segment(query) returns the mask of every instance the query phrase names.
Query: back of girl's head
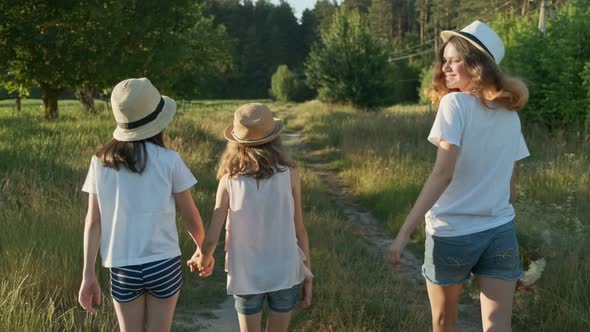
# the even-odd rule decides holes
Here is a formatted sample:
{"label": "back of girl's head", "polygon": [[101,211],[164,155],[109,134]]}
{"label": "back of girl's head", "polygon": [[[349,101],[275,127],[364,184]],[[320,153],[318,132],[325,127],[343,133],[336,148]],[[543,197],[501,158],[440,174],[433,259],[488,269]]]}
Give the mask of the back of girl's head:
{"label": "back of girl's head", "polygon": [[247,103],[236,109],[232,123],[225,128],[224,136],[228,142],[226,149],[221,158],[217,175],[218,179],[227,174],[231,177],[242,175],[251,176],[257,179],[269,178],[276,172],[283,172],[286,166],[295,166],[284,150],[279,135],[284,125],[282,120],[274,117],[271,111],[266,105],[258,103]]}
{"label": "back of girl's head", "polygon": [[146,141],[165,148],[162,132],[165,127],[170,123],[176,111],[176,102],[172,99],[161,94],[147,78],[131,78],[119,82],[113,89],[111,96],[112,111],[117,125],[113,133],[113,138],[97,151],[96,155],[104,166],[118,170],[122,167],[126,167],[132,172],[141,174],[145,168],[148,156]]}
{"label": "back of girl's head", "polygon": [[235,177],[240,175],[251,176],[257,179],[262,179],[271,177],[274,173],[285,171],[285,167],[295,167],[294,162],[290,159],[283,146],[279,136],[273,140],[262,145],[248,146],[233,141],[228,142],[225,150],[220,160],[217,176],[218,180],[226,174],[230,177]]}
{"label": "back of girl's head", "polygon": [[528,99],[528,90],[525,84],[520,79],[511,77],[501,72],[500,68],[493,60],[478,49],[465,39],[458,37],[451,37],[442,46],[437,53],[434,69],[432,85],[425,92],[428,98],[433,102],[438,104],[444,95],[458,89],[447,89],[445,82],[445,75],[443,71],[444,59],[444,49],[448,44],[452,44],[464,62],[466,72],[470,75],[471,85],[471,93],[476,94],[485,105],[490,107],[489,101],[491,101],[510,110],[518,110],[523,108]]}
{"label": "back of girl's head", "polygon": [[122,167],[128,168],[131,172],[140,174],[144,171],[147,161],[148,156],[146,143],[149,142],[162,147],[165,147],[162,131],[154,136],[149,138],[137,141],[120,141],[114,138],[109,141],[95,153],[100,161],[104,166],[118,170]]}

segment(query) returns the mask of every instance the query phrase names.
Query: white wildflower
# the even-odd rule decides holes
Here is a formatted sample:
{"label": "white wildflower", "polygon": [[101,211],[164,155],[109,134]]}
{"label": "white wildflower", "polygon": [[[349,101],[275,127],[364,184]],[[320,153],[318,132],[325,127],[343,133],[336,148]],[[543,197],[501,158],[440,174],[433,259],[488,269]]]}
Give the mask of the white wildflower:
{"label": "white wildflower", "polygon": [[539,280],[543,272],[546,265],[546,260],[543,258],[537,260],[530,263],[528,270],[525,271],[524,275],[521,279],[522,284],[526,286],[530,286],[534,284],[538,280]]}

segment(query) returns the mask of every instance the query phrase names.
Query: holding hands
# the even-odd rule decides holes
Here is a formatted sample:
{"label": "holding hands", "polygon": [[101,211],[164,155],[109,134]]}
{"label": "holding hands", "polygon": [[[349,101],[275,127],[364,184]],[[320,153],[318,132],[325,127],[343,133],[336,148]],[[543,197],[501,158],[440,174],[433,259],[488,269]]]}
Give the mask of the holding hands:
{"label": "holding hands", "polygon": [[199,271],[199,277],[208,277],[212,274],[215,261],[212,255],[203,255],[199,247],[191,258],[191,259],[187,261],[187,266],[189,266],[191,272]]}

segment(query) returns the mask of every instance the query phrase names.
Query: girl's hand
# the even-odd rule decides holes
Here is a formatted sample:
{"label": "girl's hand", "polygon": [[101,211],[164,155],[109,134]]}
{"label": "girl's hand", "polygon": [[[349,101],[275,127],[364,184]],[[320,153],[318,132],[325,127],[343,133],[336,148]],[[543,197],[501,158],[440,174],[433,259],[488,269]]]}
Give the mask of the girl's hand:
{"label": "girl's hand", "polygon": [[310,278],[306,278],[303,284],[303,290],[302,295],[299,306],[300,309],[305,309],[311,306],[312,300],[312,290],[313,286],[312,279]]}
{"label": "girl's hand", "polygon": [[95,277],[88,279],[83,279],[80,288],[79,293],[78,300],[83,309],[88,312],[92,314],[96,314],[96,310],[93,306],[93,304],[100,305],[101,303],[101,289]]}
{"label": "girl's hand", "polygon": [[191,259],[186,262],[187,266],[189,266],[190,270],[190,272],[194,272],[199,269],[197,263],[198,259],[201,255],[200,249],[197,249],[191,258]]}
{"label": "girl's hand", "polygon": [[401,236],[403,235],[399,234],[392,242],[389,247],[388,257],[388,261],[391,265],[395,267],[399,267],[405,261],[401,257],[404,250],[410,237]]}
{"label": "girl's hand", "polygon": [[197,265],[200,273],[199,274],[200,277],[208,277],[212,274],[215,261],[215,260],[212,255],[200,255],[197,260]]}

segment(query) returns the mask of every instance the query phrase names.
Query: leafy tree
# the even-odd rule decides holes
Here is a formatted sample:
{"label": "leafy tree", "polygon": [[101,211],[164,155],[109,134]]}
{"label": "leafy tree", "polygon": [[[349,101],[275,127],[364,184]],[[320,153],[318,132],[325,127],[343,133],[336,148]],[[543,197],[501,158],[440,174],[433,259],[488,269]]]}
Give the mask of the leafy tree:
{"label": "leafy tree", "polygon": [[280,65],[272,76],[271,83],[271,93],[273,97],[280,101],[287,102],[287,101],[300,102],[313,97],[313,92],[306,86],[302,76],[292,72],[287,65]]}
{"label": "leafy tree", "polygon": [[343,5],[332,17],[330,26],[326,30],[322,31],[320,43],[315,46],[309,56],[305,69],[308,84],[318,90],[320,99],[331,102],[348,102],[361,107],[373,107],[382,104],[383,96],[388,92],[385,84],[389,68],[387,50],[377,39],[371,36],[366,23],[357,10],[350,10]]}
{"label": "leafy tree", "polygon": [[227,64],[223,28],[214,27],[212,19],[204,18],[201,11],[202,1],[188,0],[167,2],[126,0],[80,1],[66,0],[54,3],[29,0],[0,2],[0,44],[8,45],[9,51],[0,49],[0,59],[8,64],[9,80],[15,86],[38,86],[42,88],[46,119],[58,118],[58,96],[67,89],[76,89],[89,110],[93,108],[93,95],[126,77],[148,76],[162,91],[177,89],[177,95],[187,95],[196,92],[198,79]]}
{"label": "leafy tree", "polygon": [[553,19],[548,22],[545,36],[537,30],[536,14],[525,20],[515,17],[504,17],[493,22],[493,26],[505,41],[506,47],[506,56],[501,65],[509,72],[523,77],[528,85],[530,94],[529,101],[522,114],[527,120],[545,124],[549,127],[582,127],[584,122],[588,103],[587,92],[584,87],[584,67],[590,59],[590,8],[582,2],[576,2],[559,9]]}

